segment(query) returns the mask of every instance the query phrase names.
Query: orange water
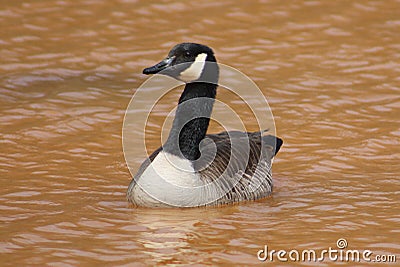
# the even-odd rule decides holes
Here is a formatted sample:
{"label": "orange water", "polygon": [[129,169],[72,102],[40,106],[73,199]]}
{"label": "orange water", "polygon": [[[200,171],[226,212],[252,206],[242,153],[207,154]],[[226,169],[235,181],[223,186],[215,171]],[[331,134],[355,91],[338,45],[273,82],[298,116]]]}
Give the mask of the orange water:
{"label": "orange water", "polygon": [[[156,4],[149,1],[1,1],[0,6],[0,238],[1,266],[92,266],[188,264],[211,265],[234,264],[241,265],[258,264],[257,251],[266,246],[276,250],[336,248],[336,239],[347,238],[348,249],[371,250],[375,254],[395,254],[400,262],[399,158],[400,112],[400,1],[267,1],[240,3],[236,1],[163,1]],[[261,201],[219,208],[172,210],[133,208],[126,204],[125,193],[131,177],[124,160],[121,135],[124,112],[134,91],[146,78],[140,71],[164,57],[173,45],[183,41],[200,42],[213,47],[219,61],[241,70],[255,81],[268,99],[274,115],[278,134],[285,142],[274,163],[274,192],[272,197]],[[161,107],[165,110],[152,118],[159,124],[176,104],[176,93]],[[149,147],[153,149],[160,143],[160,130],[155,125],[148,133]],[[224,100],[230,98],[221,91],[217,98]],[[240,109],[241,103],[232,99],[231,105]],[[327,260],[317,265],[328,266],[334,262]]]}

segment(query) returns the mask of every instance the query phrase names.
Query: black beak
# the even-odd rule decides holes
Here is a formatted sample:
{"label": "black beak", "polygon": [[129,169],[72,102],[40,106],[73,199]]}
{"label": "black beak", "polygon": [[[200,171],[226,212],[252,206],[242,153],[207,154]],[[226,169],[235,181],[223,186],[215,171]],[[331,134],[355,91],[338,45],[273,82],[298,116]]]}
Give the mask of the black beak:
{"label": "black beak", "polygon": [[174,57],[168,57],[166,58],[160,62],[153,66],[148,68],[146,68],[143,70],[143,74],[155,74],[171,66],[172,60],[173,62]]}

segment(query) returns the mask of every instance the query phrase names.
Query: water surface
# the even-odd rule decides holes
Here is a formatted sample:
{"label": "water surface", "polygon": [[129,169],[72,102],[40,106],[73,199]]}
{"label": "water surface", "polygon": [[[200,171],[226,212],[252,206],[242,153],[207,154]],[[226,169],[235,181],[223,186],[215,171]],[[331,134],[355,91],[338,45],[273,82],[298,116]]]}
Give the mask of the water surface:
{"label": "water surface", "polygon": [[[157,4],[147,1],[3,1],[0,5],[0,228],[1,266],[58,266],[198,264],[203,265],[232,264],[258,264],[256,253],[267,244],[270,249],[325,249],[336,246],[337,239],[346,237],[349,249],[370,249],[374,254],[395,254],[400,257],[399,163],[400,111],[400,1],[266,1],[243,3],[236,1],[161,1]],[[184,41],[200,42],[213,47],[219,61],[241,70],[255,81],[267,98],[274,114],[277,133],[286,142],[274,162],[274,193],[272,197],[256,202],[218,208],[161,210],[130,207],[124,198],[131,177],[124,160],[121,137],[124,112],[134,91],[146,78],[140,70],[160,60],[173,45]],[[160,145],[160,125],[175,106],[179,95],[177,91],[168,96],[152,118],[147,133],[147,144],[150,150]],[[222,90],[217,97],[239,110],[244,104]],[[218,124],[209,131],[218,132]],[[143,157],[137,156],[138,167]],[[318,265],[330,265],[328,260]],[[244,117],[249,111],[242,108]]]}

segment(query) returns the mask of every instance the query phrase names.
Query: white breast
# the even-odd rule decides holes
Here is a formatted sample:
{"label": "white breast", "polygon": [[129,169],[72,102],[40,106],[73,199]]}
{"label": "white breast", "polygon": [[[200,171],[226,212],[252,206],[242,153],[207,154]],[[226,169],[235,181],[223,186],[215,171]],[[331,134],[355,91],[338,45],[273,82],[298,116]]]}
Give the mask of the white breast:
{"label": "white breast", "polygon": [[202,196],[202,182],[199,174],[195,172],[191,162],[189,160],[180,158],[174,155],[161,151],[138,179],[133,194],[135,203],[142,206],[177,206],[181,207],[196,206],[201,202]]}

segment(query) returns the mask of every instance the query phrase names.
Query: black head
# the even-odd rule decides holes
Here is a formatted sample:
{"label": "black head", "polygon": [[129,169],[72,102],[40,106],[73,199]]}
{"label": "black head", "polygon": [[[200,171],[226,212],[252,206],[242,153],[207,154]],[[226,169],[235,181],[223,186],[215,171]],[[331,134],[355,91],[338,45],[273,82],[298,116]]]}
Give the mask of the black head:
{"label": "black head", "polygon": [[[212,49],[204,45],[193,43],[181,43],[172,48],[168,55],[165,59],[153,66],[143,70],[143,74],[152,74],[159,73],[167,75],[186,82],[191,82],[199,79],[205,72],[205,70],[206,62],[216,62]],[[216,66],[210,68],[217,74],[218,70]]]}

